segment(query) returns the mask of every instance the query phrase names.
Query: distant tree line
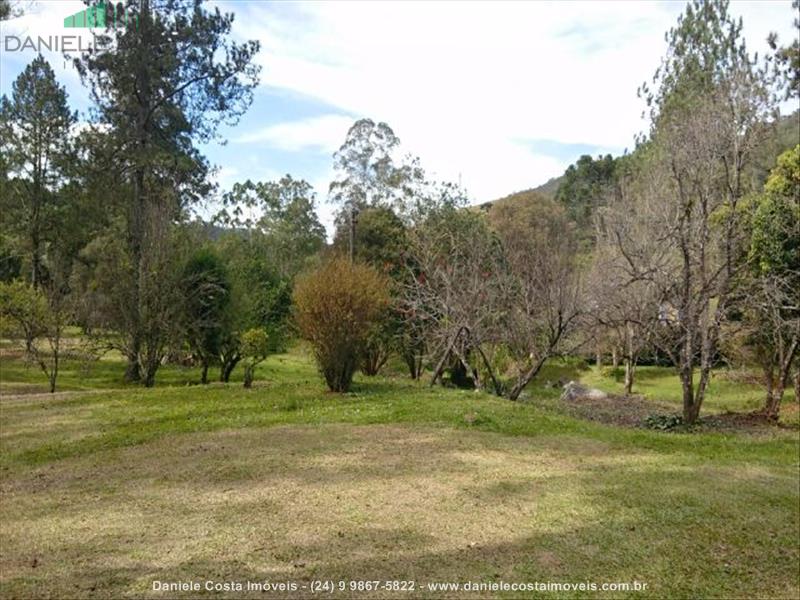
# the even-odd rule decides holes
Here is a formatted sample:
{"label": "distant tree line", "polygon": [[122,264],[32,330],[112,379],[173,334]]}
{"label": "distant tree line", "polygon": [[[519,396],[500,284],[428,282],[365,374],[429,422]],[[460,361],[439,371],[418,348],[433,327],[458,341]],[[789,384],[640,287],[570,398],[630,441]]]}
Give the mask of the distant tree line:
{"label": "distant tree line", "polygon": [[[563,175],[553,197],[531,194],[525,202],[499,201],[484,209],[467,206],[467,193],[458,186],[431,180],[416,157],[400,154],[400,139],[386,123],[358,119],[333,157],[335,176],[327,195],[337,210],[332,243],[316,215],[316,197],[309,183],[287,175],[278,181],[242,181],[218,197],[209,177],[212,169],[196,144],[215,138],[220,123],[234,124],[250,104],[259,73],[253,62],[258,42],[231,42],[232,15],[208,11],[192,0],[142,0],[139,27],[104,31],[113,52],[84,55],[74,63],[94,101],[89,125],[81,129],[51,68],[40,55],[25,69],[0,107],[0,215],[0,328],[24,341],[25,354],[45,372],[54,391],[65,327],[79,326],[93,353],[115,350],[126,359],[126,380],[152,387],[159,367],[169,361],[199,366],[202,384],[215,377],[226,383],[239,366],[246,386],[253,386],[258,364],[300,338],[307,340],[326,384],[335,392],[347,392],[357,371],[374,377],[396,357],[411,378],[482,389],[518,401],[549,359],[566,355],[611,355],[614,369],[622,363],[626,394],[635,391],[637,366],[646,356],[674,365],[682,385],[684,423],[696,422],[717,365],[759,365],[766,387],[763,415],[776,419],[800,351],[800,155],[795,126],[777,113],[781,98],[797,99],[797,42],[785,47],[772,35],[773,54],[760,62],[749,53],[726,1],[691,2],[667,35],[668,49],[652,81],[641,87],[650,123],[630,154],[580,158]],[[218,198],[213,224],[192,217],[198,201]]]}

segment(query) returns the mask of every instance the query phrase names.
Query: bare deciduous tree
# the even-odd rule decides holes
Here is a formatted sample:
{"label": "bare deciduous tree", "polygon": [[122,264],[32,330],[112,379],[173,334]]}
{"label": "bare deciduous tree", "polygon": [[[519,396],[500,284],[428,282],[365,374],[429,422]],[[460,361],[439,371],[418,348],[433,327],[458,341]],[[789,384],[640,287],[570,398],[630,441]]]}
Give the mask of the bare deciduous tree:
{"label": "bare deciduous tree", "polygon": [[518,207],[499,206],[495,212],[493,220],[503,245],[508,275],[501,280],[505,282],[501,339],[507,346],[515,362],[514,380],[506,395],[512,400],[518,399],[522,391],[539,372],[547,359],[562,352],[565,344],[576,329],[583,314],[581,281],[577,258],[577,243],[569,222],[561,207],[543,201],[537,204]]}
{"label": "bare deciduous tree", "polygon": [[481,345],[496,339],[498,319],[502,297],[497,275],[498,266],[502,263],[500,246],[480,214],[447,206],[431,213],[427,220],[409,232],[409,250],[413,260],[413,269],[405,282],[403,315],[416,328],[423,327],[436,364],[431,382],[432,386],[439,379],[450,355],[455,355],[473,379],[477,388],[483,386],[477,361],[486,359],[482,354]]}
{"label": "bare deciduous tree", "polygon": [[[743,176],[750,153],[760,140],[765,116],[761,96],[746,86],[735,91],[727,87],[710,96],[696,99],[689,108],[666,115],[660,122],[634,183],[626,187],[609,220],[610,232],[625,263],[629,280],[643,282],[650,288],[647,293],[657,300],[661,315],[657,338],[678,368],[683,390],[683,415],[686,423],[692,424],[699,415],[717,352],[720,328],[726,316],[737,273],[742,265],[746,247],[739,219],[739,203],[747,190]],[[699,380],[695,381],[695,370],[699,372]]]}
{"label": "bare deciduous tree", "polygon": [[789,277],[771,276],[767,275],[758,278],[748,287],[745,304],[747,317],[745,326],[746,344],[757,364],[761,367],[766,393],[763,411],[765,416],[771,419],[778,419],[780,407],[791,372],[791,368],[800,350],[800,308],[796,280]]}
{"label": "bare deciduous tree", "polygon": [[616,346],[623,347],[622,356],[625,368],[624,388],[626,394],[632,394],[636,368],[642,351],[651,346],[651,339],[657,325],[659,304],[652,294],[652,290],[645,281],[631,279],[626,271],[626,265],[614,248],[613,242],[607,238],[600,238],[594,254],[587,286],[588,320],[592,331],[601,331]]}
{"label": "bare deciduous tree", "polygon": [[631,279],[646,282],[661,308],[662,346],[677,366],[682,386],[684,423],[691,424],[698,418],[718,351],[719,335],[745,253],[740,216],[740,201],[749,190],[745,173],[755,149],[763,142],[774,105],[767,74],[749,57],[741,37],[741,23],[729,16],[727,2],[692,3],[667,37],[670,47],[654,79],[655,91],[644,89],[651,111],[652,127],[647,145],[638,149],[641,159],[635,184],[623,189],[622,197],[612,210],[610,227]]}

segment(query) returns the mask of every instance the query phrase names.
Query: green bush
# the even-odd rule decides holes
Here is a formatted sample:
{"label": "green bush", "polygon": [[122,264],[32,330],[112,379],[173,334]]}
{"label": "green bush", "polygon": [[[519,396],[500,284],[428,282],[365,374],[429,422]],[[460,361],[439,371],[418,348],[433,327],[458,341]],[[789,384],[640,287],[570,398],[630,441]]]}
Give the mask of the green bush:
{"label": "green bush", "polygon": [[251,388],[254,377],[255,367],[267,357],[269,353],[269,339],[267,334],[262,328],[255,328],[245,331],[241,336],[241,352],[245,369],[244,374],[244,388]]}
{"label": "green bush", "polygon": [[665,431],[674,429],[681,426],[683,423],[683,418],[679,415],[650,415],[645,420],[645,426],[650,429]]}

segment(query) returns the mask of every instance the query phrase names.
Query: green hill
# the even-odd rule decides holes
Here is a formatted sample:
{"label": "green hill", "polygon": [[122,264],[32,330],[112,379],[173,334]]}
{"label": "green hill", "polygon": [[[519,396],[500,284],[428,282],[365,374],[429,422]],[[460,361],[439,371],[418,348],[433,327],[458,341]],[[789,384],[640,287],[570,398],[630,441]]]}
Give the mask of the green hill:
{"label": "green hill", "polygon": [[545,202],[553,199],[553,195],[540,191],[545,186],[540,187],[513,193],[502,198],[481,204],[477,208],[482,211],[489,213],[494,208],[503,205],[523,206],[528,204]]}
{"label": "green hill", "polygon": [[554,199],[556,191],[564,178],[562,175],[550,179],[545,183],[537,187],[513,193],[501,198],[484,203],[477,206],[478,210],[489,212],[493,206],[503,204],[518,204],[522,205],[530,203],[534,203]]}
{"label": "green hill", "polygon": [[[754,152],[750,174],[754,188],[758,189],[762,186],[778,155],[797,144],[800,139],[800,109],[791,114],[782,116],[775,125],[774,135],[770,136],[766,142]],[[527,203],[540,202],[544,199],[554,199],[559,186],[565,181],[565,175],[562,174],[537,187],[513,193],[501,198],[480,204],[476,208],[483,211],[489,212],[493,206],[500,204],[518,204],[523,205]]]}
{"label": "green hill", "polygon": [[563,175],[549,179],[546,183],[530,190],[529,191],[537,193],[550,198],[554,198],[557,190],[563,180]]}

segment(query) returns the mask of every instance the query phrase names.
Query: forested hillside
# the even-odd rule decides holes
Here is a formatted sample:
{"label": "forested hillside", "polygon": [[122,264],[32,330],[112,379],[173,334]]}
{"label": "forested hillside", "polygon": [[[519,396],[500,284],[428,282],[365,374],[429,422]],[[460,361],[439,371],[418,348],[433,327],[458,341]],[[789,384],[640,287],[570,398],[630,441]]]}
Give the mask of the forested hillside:
{"label": "forested hillside", "polygon": [[[493,207],[501,205],[522,206],[542,201],[543,198],[556,199],[566,207],[573,219],[583,227],[591,227],[590,218],[598,205],[606,201],[616,180],[616,165],[622,157],[594,157],[584,154],[563,174],[552,178],[540,186],[508,195],[481,205],[481,209],[489,211]],[[756,151],[750,173],[756,187],[763,186],[770,169],[780,154],[794,147],[800,139],[800,108],[789,115],[781,116],[771,127],[772,133]]]}

